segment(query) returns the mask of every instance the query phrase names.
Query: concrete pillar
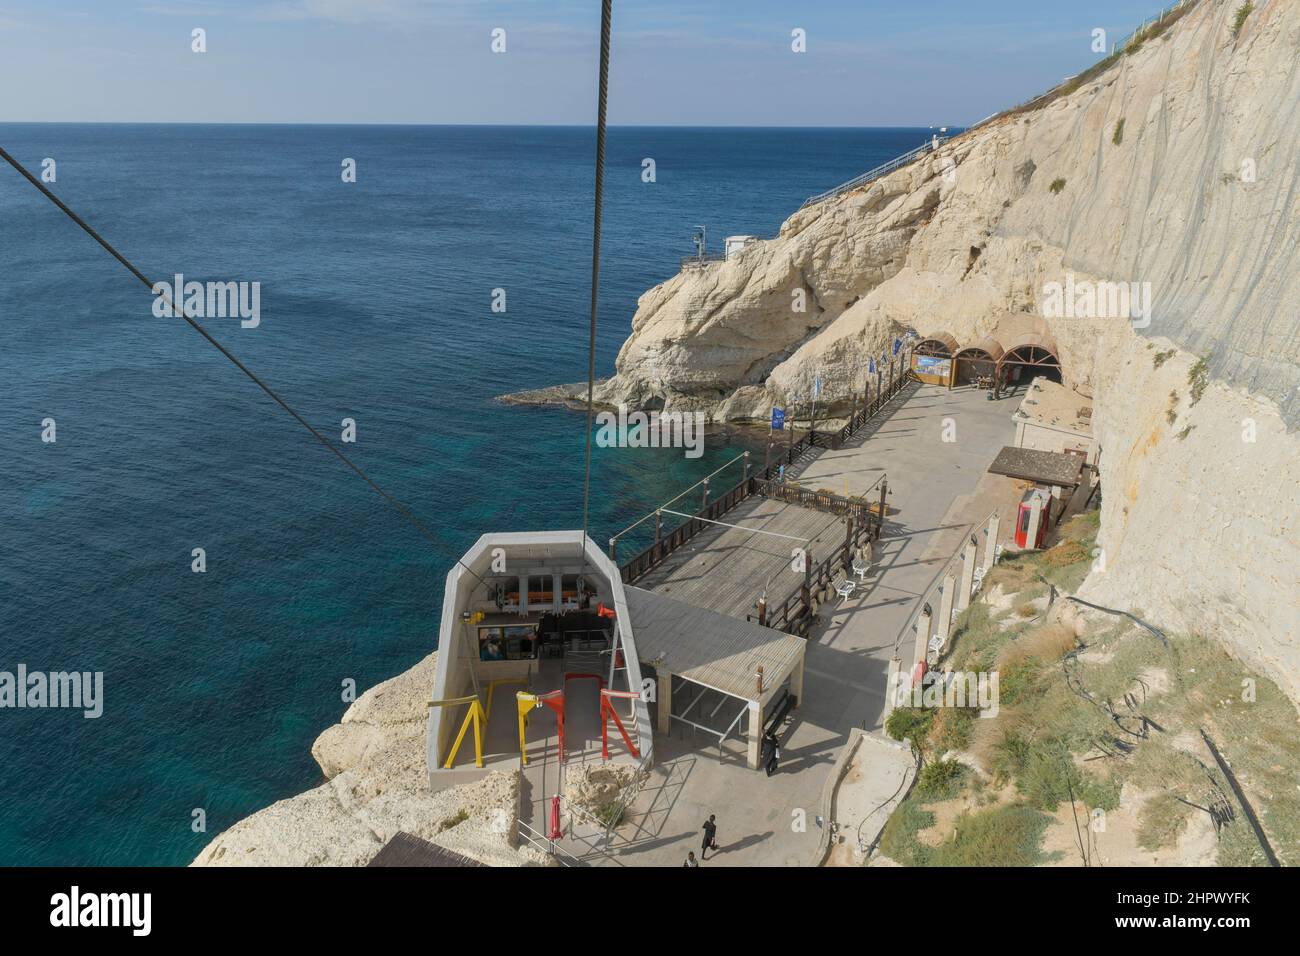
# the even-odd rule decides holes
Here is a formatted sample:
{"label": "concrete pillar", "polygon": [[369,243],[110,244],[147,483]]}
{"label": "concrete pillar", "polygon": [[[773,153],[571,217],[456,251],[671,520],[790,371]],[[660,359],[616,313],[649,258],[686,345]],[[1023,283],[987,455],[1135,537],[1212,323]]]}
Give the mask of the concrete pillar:
{"label": "concrete pillar", "polygon": [[999,516],[995,513],[990,518],[988,526],[983,566],[986,572],[993,567],[996,559],[997,540],[999,532],[1000,520]]}
{"label": "concrete pillar", "polygon": [[902,666],[902,660],[897,657],[892,657],[888,665],[886,698],[882,714],[882,721],[887,719],[897,703],[897,695],[899,689],[906,678],[901,674]]}
{"label": "concrete pillar", "polygon": [[1039,526],[1042,519],[1042,503],[1040,497],[1036,496],[1030,502],[1030,516],[1026,538],[1027,549],[1032,550],[1036,549]]}
{"label": "concrete pillar", "polygon": [[964,551],[961,585],[956,597],[956,606],[959,611],[965,610],[969,605],[973,589],[977,550],[976,545],[973,541],[968,541]]}
{"label": "concrete pillar", "polygon": [[671,731],[672,685],[672,674],[661,669],[657,673],[656,705],[657,709],[657,731],[662,735],[669,735]]}
{"label": "concrete pillar", "polygon": [[953,576],[949,575],[944,577],[943,591],[940,606],[938,626],[938,633],[941,637],[940,648],[946,647],[949,639],[954,601],[957,589],[957,583]]}
{"label": "concrete pillar", "polygon": [[913,665],[926,659],[928,646],[932,633],[932,615],[927,603],[922,609],[918,617],[916,628],[917,632],[917,643]]}
{"label": "concrete pillar", "polygon": [[762,716],[761,705],[759,701],[750,701],[748,713],[748,766],[756,771],[760,767],[762,726]]}

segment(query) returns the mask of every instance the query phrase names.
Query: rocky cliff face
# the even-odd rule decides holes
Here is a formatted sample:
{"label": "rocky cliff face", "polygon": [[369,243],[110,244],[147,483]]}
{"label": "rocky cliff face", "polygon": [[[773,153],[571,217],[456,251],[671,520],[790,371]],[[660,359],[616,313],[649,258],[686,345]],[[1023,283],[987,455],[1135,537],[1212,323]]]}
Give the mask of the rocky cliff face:
{"label": "rocky cliff face", "polygon": [[474,783],[430,792],[424,752],[429,689],[433,684],[436,654],[431,654],[412,669],[363,693],[349,708],[341,722],[323,732],[311,750],[328,781],[312,790],[279,802],[244,819],[214,839],[195,859],[194,866],[359,866],[367,864],[396,833],[402,830],[492,866],[549,865],[546,855],[518,843],[515,837],[518,774],[493,773]]}
{"label": "rocky cliff face", "polygon": [[[1300,613],[1295,584],[1300,575],[1300,442],[1294,429],[1300,412],[1300,2],[1265,0],[1235,29],[1239,0],[1198,0],[1159,33],[1035,110],[1009,113],[858,191],[793,214],[773,237],[727,262],[683,273],[643,295],[613,376],[597,395],[605,403],[706,409],[717,417],[765,419],[771,405],[806,401],[814,375],[823,378],[823,403],[862,390],[867,354],[878,354],[903,329],[951,334],[962,344],[1037,327],[1056,339],[1066,384],[1094,397],[1094,426],[1102,448],[1104,562],[1088,581],[1085,594],[1144,612],[1171,628],[1220,635],[1293,692],[1300,694]],[[1150,319],[1045,316],[1045,289],[1072,281],[1150,283]]]}

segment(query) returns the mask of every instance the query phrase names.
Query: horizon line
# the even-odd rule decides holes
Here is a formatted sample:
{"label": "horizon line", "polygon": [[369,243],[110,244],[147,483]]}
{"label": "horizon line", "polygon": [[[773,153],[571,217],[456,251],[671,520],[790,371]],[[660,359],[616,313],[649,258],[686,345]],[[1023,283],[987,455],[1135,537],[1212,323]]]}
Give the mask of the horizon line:
{"label": "horizon line", "polygon": [[[564,123],[489,123],[361,122],[283,121],[211,121],[207,122],[152,120],[119,120],[115,121],[95,120],[0,120],[0,126],[172,126],[183,127],[220,126],[381,127],[404,128],[420,127],[437,128],[528,129],[595,129],[595,125]],[[763,125],[747,124],[710,124],[610,123],[608,129],[751,129],[774,130],[963,130],[969,127],[961,124],[933,125],[860,125],[846,124],[805,126],[784,124]]]}

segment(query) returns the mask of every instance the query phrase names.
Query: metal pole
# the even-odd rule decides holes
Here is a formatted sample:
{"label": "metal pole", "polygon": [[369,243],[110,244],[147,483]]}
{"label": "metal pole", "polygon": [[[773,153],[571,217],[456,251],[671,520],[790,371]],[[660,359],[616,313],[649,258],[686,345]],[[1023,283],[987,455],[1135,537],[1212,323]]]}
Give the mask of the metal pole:
{"label": "metal pole", "polygon": [[887,481],[882,478],[880,490],[879,513],[877,523],[877,532],[876,537],[879,538],[883,529],[883,522],[887,509]]}

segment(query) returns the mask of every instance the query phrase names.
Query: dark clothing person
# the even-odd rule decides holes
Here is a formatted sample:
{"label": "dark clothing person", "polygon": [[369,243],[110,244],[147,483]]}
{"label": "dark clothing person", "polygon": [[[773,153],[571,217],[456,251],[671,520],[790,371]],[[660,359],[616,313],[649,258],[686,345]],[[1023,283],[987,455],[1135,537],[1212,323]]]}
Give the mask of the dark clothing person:
{"label": "dark clothing person", "polygon": [[702,844],[701,859],[704,859],[706,852],[710,849],[717,850],[716,835],[716,825],[715,818],[712,814],[703,825],[704,834]]}
{"label": "dark clothing person", "polygon": [[769,734],[764,739],[764,744],[763,761],[766,771],[767,776],[771,776],[776,772],[780,755],[779,744],[775,736]]}

